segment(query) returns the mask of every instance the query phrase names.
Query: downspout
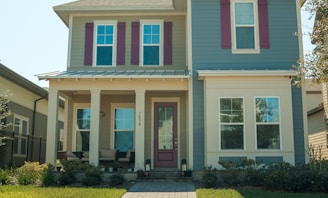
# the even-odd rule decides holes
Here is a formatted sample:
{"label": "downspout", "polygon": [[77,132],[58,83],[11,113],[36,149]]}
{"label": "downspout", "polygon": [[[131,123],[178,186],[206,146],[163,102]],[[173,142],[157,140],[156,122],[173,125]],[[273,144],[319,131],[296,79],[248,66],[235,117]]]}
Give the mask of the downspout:
{"label": "downspout", "polygon": [[[34,143],[33,139],[35,132],[35,120],[36,114],[37,102],[39,101],[47,98],[47,95],[46,95],[42,97],[34,100],[33,116],[32,125],[32,130],[31,139],[32,137],[31,145],[31,149],[30,162],[32,159],[33,155],[33,151]],[[27,152],[28,154],[28,151]]]}

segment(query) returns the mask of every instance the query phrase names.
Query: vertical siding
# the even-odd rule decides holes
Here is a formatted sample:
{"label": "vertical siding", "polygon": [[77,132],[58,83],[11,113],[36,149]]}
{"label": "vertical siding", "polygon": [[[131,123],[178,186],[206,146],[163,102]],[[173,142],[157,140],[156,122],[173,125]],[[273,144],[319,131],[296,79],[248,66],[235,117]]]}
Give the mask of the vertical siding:
{"label": "vertical siding", "polygon": [[[96,69],[93,67],[89,68],[84,66],[84,53],[85,31],[85,23],[90,23],[96,20],[116,20],[119,22],[125,22],[126,31],[125,44],[125,66],[127,67],[120,67],[120,69],[128,68],[139,69],[145,69],[131,64],[131,23],[135,21],[139,21],[145,19],[157,19],[172,22],[172,56],[172,61],[173,65],[169,65],[165,66],[167,69],[171,68],[176,69],[174,66],[184,69],[186,68],[186,35],[185,26],[186,28],[185,16],[163,16],[149,17],[135,16],[133,17],[73,17],[72,42],[71,53],[69,70],[89,70]],[[101,70],[101,67],[96,68]],[[106,67],[107,70],[111,68]]]}

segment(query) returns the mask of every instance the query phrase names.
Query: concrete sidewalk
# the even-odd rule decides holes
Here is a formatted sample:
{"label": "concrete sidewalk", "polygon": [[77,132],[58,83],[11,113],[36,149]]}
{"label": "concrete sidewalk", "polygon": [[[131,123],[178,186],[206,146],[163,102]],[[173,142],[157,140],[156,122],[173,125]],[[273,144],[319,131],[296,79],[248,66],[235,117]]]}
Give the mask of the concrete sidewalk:
{"label": "concrete sidewalk", "polygon": [[149,181],[143,182],[138,182],[133,185],[128,191],[127,193],[123,195],[123,198],[141,198],[143,197],[152,198],[196,198],[195,185],[191,182],[181,182],[159,181],[155,181],[157,182],[151,181],[147,182]]}

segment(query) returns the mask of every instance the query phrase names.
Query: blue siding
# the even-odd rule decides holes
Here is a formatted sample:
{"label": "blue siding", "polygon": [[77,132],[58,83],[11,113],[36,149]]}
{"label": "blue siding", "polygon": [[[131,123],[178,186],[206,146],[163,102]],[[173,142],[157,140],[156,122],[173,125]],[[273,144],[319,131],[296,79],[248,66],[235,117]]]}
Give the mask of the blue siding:
{"label": "blue siding", "polygon": [[[230,49],[221,49],[221,30],[220,7],[220,0],[192,0],[192,26],[193,36],[192,40],[193,48],[193,75],[194,119],[194,168],[199,169],[203,167],[204,163],[204,125],[204,98],[203,81],[197,80],[197,70],[252,70],[256,69],[261,70],[265,69],[270,70],[275,70],[279,69],[284,70],[291,69],[293,65],[296,65],[299,55],[298,37],[293,34],[298,31],[297,26],[296,0],[268,0],[268,13],[269,25],[270,45],[270,49],[261,49],[260,54],[232,54]],[[293,97],[293,102],[295,146],[295,163],[299,162],[304,163],[305,158],[304,147],[304,140],[302,110],[302,103],[301,90],[294,87],[292,91]]]}
{"label": "blue siding", "polygon": [[242,156],[238,157],[219,157],[219,161],[226,162],[226,163],[229,162],[234,162],[238,164],[242,164],[243,159],[248,158],[245,156]]}
{"label": "blue siding", "polygon": [[276,164],[280,162],[283,162],[283,157],[281,156],[274,156],[270,157],[266,156],[259,156],[255,157],[256,162],[267,164]]}

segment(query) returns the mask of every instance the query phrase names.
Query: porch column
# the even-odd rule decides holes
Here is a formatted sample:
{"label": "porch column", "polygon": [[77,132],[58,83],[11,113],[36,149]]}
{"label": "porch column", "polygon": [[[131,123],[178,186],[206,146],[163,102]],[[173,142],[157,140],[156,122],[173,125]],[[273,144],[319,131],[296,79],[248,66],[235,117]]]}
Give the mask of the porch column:
{"label": "porch column", "polygon": [[64,117],[64,133],[63,146],[63,150],[66,151],[68,150],[71,151],[75,150],[75,147],[73,150],[72,145],[72,128],[74,123],[73,122],[73,106],[72,99],[71,99],[67,97],[65,98]]}
{"label": "porch column", "polygon": [[46,163],[50,164],[55,165],[56,160],[57,156],[57,148],[58,136],[57,132],[58,126],[58,100],[59,102],[58,94],[58,90],[49,90],[48,93],[48,110],[47,125],[47,129],[46,150]]}
{"label": "porch column", "polygon": [[89,163],[95,165],[93,166],[98,166],[99,162],[99,139],[100,111],[101,91],[102,90],[91,90],[91,106],[90,135],[89,154]]}
{"label": "porch column", "polygon": [[145,168],[144,167],[145,159],[144,154],[145,156],[145,106],[145,90],[136,90],[135,115],[135,143],[135,168],[136,170]]}

